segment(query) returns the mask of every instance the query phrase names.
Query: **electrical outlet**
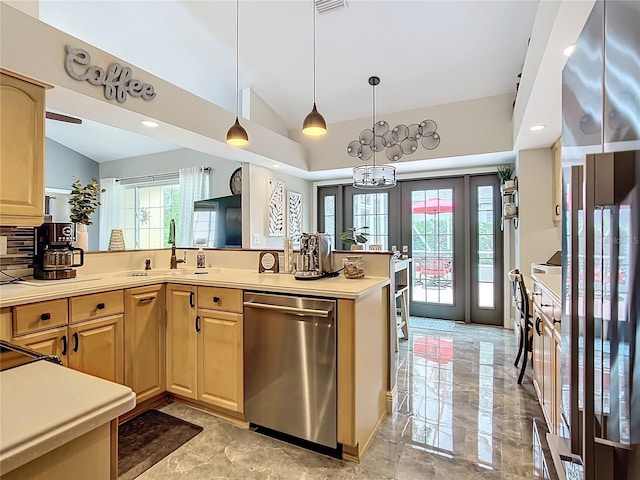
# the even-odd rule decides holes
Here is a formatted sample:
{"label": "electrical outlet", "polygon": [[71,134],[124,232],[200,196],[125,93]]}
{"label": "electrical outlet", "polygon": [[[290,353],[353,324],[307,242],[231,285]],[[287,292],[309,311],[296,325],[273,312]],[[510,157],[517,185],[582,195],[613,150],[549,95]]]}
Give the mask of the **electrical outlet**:
{"label": "electrical outlet", "polygon": [[261,234],[253,234],[252,237],[252,244],[255,245],[260,245],[260,240],[261,242],[260,235]]}
{"label": "electrical outlet", "polygon": [[404,245],[402,247],[402,253],[408,253],[408,246]]}
{"label": "electrical outlet", "polygon": [[0,236],[0,256],[4,256],[7,255],[7,247],[8,237],[6,236]]}

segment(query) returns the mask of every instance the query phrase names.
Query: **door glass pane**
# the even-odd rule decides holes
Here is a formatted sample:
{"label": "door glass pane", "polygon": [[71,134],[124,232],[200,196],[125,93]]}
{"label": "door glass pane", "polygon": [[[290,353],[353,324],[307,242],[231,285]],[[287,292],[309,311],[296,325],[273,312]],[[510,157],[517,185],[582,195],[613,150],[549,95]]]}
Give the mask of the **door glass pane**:
{"label": "door glass pane", "polygon": [[454,264],[453,251],[453,188],[448,188],[428,190],[414,190],[411,195],[412,207],[411,223],[412,247],[414,263],[413,301],[452,305],[454,296],[453,291],[454,282],[453,271]]}
{"label": "door glass pane", "polygon": [[494,215],[494,208],[493,187],[489,185],[477,187],[477,234],[478,256],[477,261],[478,267],[477,278],[478,280],[477,285],[478,293],[477,297],[478,307],[483,308],[494,308],[494,258],[495,243],[493,219]]}
{"label": "door glass pane", "polygon": [[380,244],[383,250],[389,250],[388,239],[388,192],[380,193],[353,194],[353,226],[357,228],[368,227],[367,231],[369,234],[367,245]]}
{"label": "door glass pane", "polygon": [[331,238],[332,249],[335,249],[336,245],[336,240],[335,236],[336,230],[336,209],[335,211],[336,197],[333,195],[323,197],[324,201],[323,208],[324,223],[324,227],[325,233],[329,234]]}

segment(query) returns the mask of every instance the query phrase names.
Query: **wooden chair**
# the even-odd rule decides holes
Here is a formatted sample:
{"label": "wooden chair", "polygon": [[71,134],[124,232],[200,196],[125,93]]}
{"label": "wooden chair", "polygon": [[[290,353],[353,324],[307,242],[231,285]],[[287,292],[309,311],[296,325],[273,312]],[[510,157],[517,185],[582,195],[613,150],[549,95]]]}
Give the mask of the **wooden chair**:
{"label": "wooden chair", "polygon": [[530,304],[522,274],[516,269],[512,269],[508,275],[513,287],[513,300],[518,312],[518,318],[516,319],[519,329],[519,349],[514,364],[517,367],[522,356],[522,363],[518,380],[518,384],[521,384],[527,364],[528,354],[532,349],[533,318],[530,312]]}

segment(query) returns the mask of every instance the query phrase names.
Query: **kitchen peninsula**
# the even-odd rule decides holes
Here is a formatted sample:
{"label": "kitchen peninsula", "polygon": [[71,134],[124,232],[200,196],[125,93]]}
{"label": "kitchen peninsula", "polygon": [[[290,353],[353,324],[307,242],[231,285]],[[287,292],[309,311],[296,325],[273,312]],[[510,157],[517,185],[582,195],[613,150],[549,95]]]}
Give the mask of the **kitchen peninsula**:
{"label": "kitchen peninsula", "polygon": [[[151,256],[154,265],[164,262],[168,253],[162,250],[88,255],[89,260],[75,280],[35,284],[5,285],[0,288],[0,331],[3,339],[51,354],[59,354],[67,366],[127,385],[137,393],[138,412],[170,397],[245,426],[243,387],[245,370],[252,366],[243,364],[243,292],[249,291],[311,296],[335,300],[337,307],[337,439],[345,459],[359,460],[369,445],[386,412],[388,360],[389,277],[373,268],[371,272],[380,275],[352,281],[341,276],[314,281],[298,281],[288,274],[260,274],[253,268],[227,268],[231,265],[245,267],[256,264],[257,252],[207,252],[209,261],[216,267],[201,269],[181,265],[177,270],[165,268],[148,271],[146,275],[131,275],[144,270],[126,270],[133,264],[144,265],[143,257]],[[93,322],[109,333],[106,343],[111,346],[100,354],[100,361],[97,366],[90,352],[83,353],[81,362],[75,361],[73,349],[65,358],[61,355],[62,341],[53,332],[80,340],[79,352],[86,345],[91,349],[91,328],[80,328]],[[57,308],[62,320],[50,327],[42,324],[40,309]],[[375,261],[388,264],[387,256],[379,255]],[[26,310],[32,318],[20,323]],[[217,371],[220,375],[206,376],[206,371]],[[110,265],[102,269],[102,261]]]}

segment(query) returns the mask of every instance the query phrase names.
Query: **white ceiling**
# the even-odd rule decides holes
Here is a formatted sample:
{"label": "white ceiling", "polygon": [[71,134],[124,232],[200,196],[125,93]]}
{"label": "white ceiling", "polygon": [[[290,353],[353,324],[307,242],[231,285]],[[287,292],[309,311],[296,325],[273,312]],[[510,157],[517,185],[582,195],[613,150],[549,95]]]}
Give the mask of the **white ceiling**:
{"label": "white ceiling", "polygon": [[[348,7],[317,16],[317,106],[329,124],[371,116],[371,88],[366,82],[370,75],[381,77],[381,85],[376,89],[377,113],[382,114],[475,98],[514,92],[518,73],[522,72],[539,5],[537,0],[464,1],[428,0],[348,0]],[[235,2],[231,0],[197,1],[40,0],[40,19],[64,31],[231,111],[235,101]],[[290,129],[299,129],[313,102],[313,55],[312,4],[310,0],[241,0],[240,4],[239,35],[239,88],[250,88],[275,110]],[[47,136],[99,162],[142,154],[146,147],[137,143],[138,134],[118,142],[113,130],[104,134],[88,121],[80,127],[47,121]],[[522,135],[532,137],[521,140],[526,147],[547,146],[559,135],[559,115],[560,70],[565,63],[559,60],[551,65],[552,72],[543,72],[544,62],[539,62],[531,74],[538,85],[548,77],[548,85],[530,101],[539,107],[548,104],[532,121],[553,126],[555,130],[535,137],[523,126]],[[566,45],[545,45],[544,55],[558,55]],[[149,148],[170,150],[173,145],[154,140]],[[126,144],[129,151],[114,148]],[[63,134],[64,129],[76,129],[70,134]],[[554,41],[566,42],[566,35]],[[93,130],[80,133],[86,126]]]}

